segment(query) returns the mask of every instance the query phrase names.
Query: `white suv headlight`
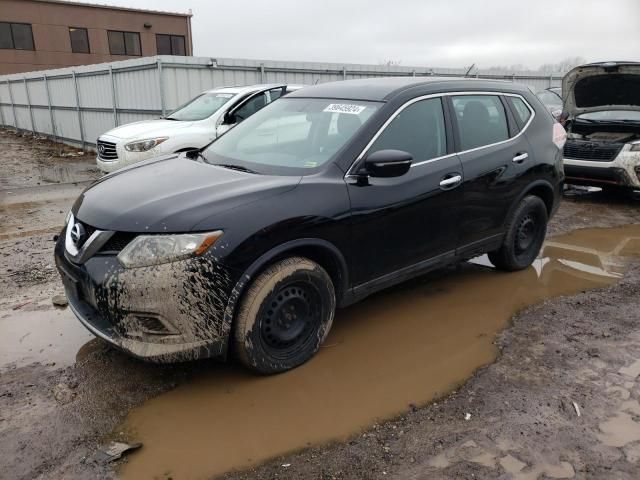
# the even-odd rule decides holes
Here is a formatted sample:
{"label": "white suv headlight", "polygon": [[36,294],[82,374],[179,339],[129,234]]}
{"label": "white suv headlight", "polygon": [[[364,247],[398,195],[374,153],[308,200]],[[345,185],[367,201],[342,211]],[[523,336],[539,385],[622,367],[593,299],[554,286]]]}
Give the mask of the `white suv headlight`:
{"label": "white suv headlight", "polygon": [[125,150],[132,152],[144,152],[149,150],[159,145],[168,139],[168,137],[160,137],[158,138],[154,138],[131,142],[125,145]]}
{"label": "white suv headlight", "polygon": [[140,235],[130,242],[117,256],[118,260],[124,267],[129,268],[157,265],[176,261],[195,256],[201,256],[223,235],[222,230],[213,232],[171,235]]}
{"label": "white suv headlight", "polygon": [[640,151],[640,142],[635,142],[631,144],[630,152],[631,151]]}

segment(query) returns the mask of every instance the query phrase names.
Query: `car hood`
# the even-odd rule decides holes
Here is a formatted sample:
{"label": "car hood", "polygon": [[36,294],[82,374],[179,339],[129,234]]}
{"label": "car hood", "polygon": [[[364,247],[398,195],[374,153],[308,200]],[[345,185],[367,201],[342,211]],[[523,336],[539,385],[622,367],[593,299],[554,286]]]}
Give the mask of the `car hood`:
{"label": "car hood", "polygon": [[191,159],[184,154],[162,157],[109,174],[86,189],[76,201],[72,209],[74,216],[84,223],[103,230],[144,233],[171,233],[190,232],[198,223],[198,230],[225,228],[225,225],[214,225],[216,214],[253,202],[275,196],[295,188],[302,177],[258,175],[215,166]]}
{"label": "car hood", "polygon": [[640,111],[640,63],[609,62],[604,63],[585,65],[573,69],[563,77],[562,90],[565,96],[564,105],[564,112],[572,117],[586,113],[611,110],[619,110]]}
{"label": "car hood", "polygon": [[171,133],[191,126],[193,122],[180,121],[160,119],[155,119],[131,123],[117,127],[105,133],[108,136],[123,139],[133,139],[137,138],[142,139],[171,135]]}

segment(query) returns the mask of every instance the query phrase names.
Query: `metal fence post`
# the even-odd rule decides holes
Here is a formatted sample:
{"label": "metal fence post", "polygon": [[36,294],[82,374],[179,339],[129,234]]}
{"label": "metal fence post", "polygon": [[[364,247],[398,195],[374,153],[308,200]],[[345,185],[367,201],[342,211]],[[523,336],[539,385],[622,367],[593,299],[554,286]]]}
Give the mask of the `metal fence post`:
{"label": "metal fence post", "polygon": [[263,62],[262,64],[261,62],[259,70],[260,72],[260,83],[264,84],[265,82],[265,70]]}
{"label": "metal fence post", "polygon": [[77,111],[79,124],[81,141],[81,147],[84,152],[85,146],[85,140],[84,129],[81,110],[79,92],[77,78],[75,71],[73,71],[72,74],[74,85],[76,101],[76,109]]}
{"label": "metal fence post", "polygon": [[11,86],[11,81],[7,79],[7,83],[6,81],[8,87],[11,104],[12,107],[14,127],[18,130],[19,130],[18,125],[16,114],[15,104],[14,101]]}
{"label": "metal fence post", "polygon": [[552,72],[549,76],[549,83],[548,87],[551,88],[553,85],[553,75]]}
{"label": "metal fence post", "polygon": [[342,71],[343,80],[346,80],[346,68],[347,67],[343,66]]}
{"label": "metal fence post", "polygon": [[159,57],[157,60],[157,65],[159,80],[160,95],[161,105],[162,116],[165,117],[166,113],[165,97],[164,92],[164,85],[163,74],[162,61]]}
{"label": "metal fence post", "polygon": [[4,127],[5,125],[5,121],[3,109],[2,103],[1,100],[2,100],[0,97],[0,126]]}
{"label": "metal fence post", "polygon": [[110,79],[112,92],[113,119],[114,123],[114,127],[118,127],[117,101],[117,97],[115,80],[112,65],[110,65],[109,68]]}
{"label": "metal fence post", "polygon": [[48,81],[46,74],[43,74],[43,78],[47,97],[47,102],[49,113],[51,124],[51,129],[54,141],[57,141],[57,132],[53,110],[49,86]]}
{"label": "metal fence post", "polygon": [[36,131],[34,121],[33,113],[32,108],[29,91],[28,84],[26,77],[23,77],[23,79],[26,95],[29,112],[30,116],[31,126],[31,130],[34,135],[35,135]]}

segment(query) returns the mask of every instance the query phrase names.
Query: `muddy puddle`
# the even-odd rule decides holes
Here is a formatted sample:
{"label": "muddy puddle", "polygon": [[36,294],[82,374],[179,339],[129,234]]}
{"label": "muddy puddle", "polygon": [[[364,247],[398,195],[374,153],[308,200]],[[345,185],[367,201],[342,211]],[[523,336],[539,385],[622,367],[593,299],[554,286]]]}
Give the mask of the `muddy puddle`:
{"label": "muddy puddle", "polygon": [[312,445],[345,438],[378,421],[395,416],[415,405],[424,404],[460,385],[478,368],[496,359],[495,336],[520,309],[552,297],[610,285],[624,274],[625,257],[640,256],[640,225],[621,228],[580,230],[548,241],[535,265],[525,271],[510,274],[495,271],[483,256],[447,274],[439,274],[428,280],[418,281],[381,293],[338,313],[332,332],[316,358],[294,371],[272,377],[256,377],[235,366],[217,365],[194,381],[148,402],[131,412],[121,430],[145,445],[120,469],[124,478],[208,478],[230,470],[246,468],[274,456]]}
{"label": "muddy puddle", "polygon": [[20,367],[35,362],[57,367],[73,364],[81,347],[94,338],[78,321],[68,308],[64,310],[55,309],[39,310],[16,310],[0,311],[0,372],[7,367]]}

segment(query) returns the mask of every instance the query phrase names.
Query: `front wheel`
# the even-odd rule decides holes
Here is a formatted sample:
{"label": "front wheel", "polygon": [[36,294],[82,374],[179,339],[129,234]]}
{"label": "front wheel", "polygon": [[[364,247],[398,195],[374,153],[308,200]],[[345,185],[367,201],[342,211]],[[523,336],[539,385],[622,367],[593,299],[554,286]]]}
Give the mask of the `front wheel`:
{"label": "front wheel", "polygon": [[538,255],[546,235],[548,215],[545,203],[539,197],[531,195],[524,198],[510,216],[507,222],[506,233],[501,248],[488,254],[490,260],[498,269],[509,271],[521,270],[530,266]]}
{"label": "front wheel", "polygon": [[321,266],[310,260],[302,257],[292,257],[277,262],[270,266],[255,279],[242,299],[235,322],[234,337],[236,355],[242,363],[254,371],[264,374],[278,373],[297,367],[312,357],[317,351],[331,328],[336,305],[334,286],[328,274]]}

